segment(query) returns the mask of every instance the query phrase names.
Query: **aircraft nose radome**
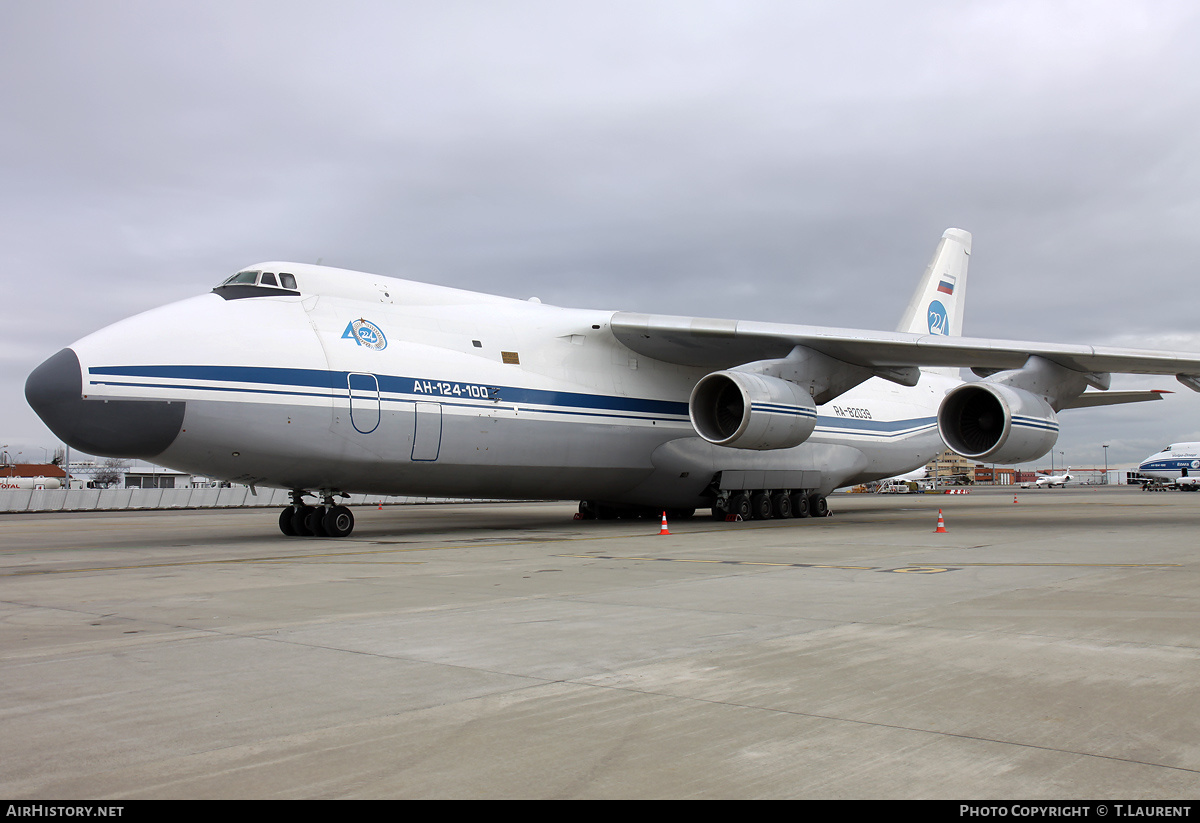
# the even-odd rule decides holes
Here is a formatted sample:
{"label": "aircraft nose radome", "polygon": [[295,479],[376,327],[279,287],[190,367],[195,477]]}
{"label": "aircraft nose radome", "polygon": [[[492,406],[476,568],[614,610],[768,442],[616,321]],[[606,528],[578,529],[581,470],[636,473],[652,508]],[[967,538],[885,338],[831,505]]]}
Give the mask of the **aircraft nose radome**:
{"label": "aircraft nose radome", "polygon": [[78,359],[74,351],[68,348],[60,351],[39,365],[28,377],[25,386],[25,393],[27,401],[37,414],[54,430],[54,425],[51,421],[56,415],[57,410],[75,400],[81,400],[82,375]]}
{"label": "aircraft nose radome", "polygon": [[84,399],[82,395],[82,371],[78,357],[72,349],[66,348],[53,355],[34,370],[27,379],[25,389],[27,402],[52,431],[71,447],[92,455],[135,458],[149,458],[158,455],[172,443],[182,428],[185,403],[164,401]]}

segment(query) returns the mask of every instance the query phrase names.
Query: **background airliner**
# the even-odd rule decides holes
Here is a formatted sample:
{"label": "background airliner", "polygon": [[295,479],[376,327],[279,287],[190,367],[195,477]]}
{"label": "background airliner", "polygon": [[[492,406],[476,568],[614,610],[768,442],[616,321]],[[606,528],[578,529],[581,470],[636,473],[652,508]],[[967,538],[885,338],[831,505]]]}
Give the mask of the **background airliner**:
{"label": "background airliner", "polygon": [[[1059,475],[1045,475],[1039,476],[1033,484],[1038,488],[1052,488],[1056,486],[1063,487],[1074,478],[1069,472]],[[1026,488],[1030,487],[1031,483],[1021,483],[1022,487]]]}
{"label": "background airliner", "polygon": [[1108,392],[1111,371],[1168,374],[1200,391],[1200,355],[965,338],[961,334],[971,235],[949,228],[893,333],[563,308],[357,272],[285,262],[262,263],[236,273],[207,294],[153,310],[90,334],[49,358],[26,381],[28,403],[65,443],[93,455],[145,458],[176,469],[250,484],[291,489],[293,503],[278,516],[283,534],[347,536],[354,517],[337,499],[350,492],[532,499],[578,499],[585,519],[667,509],[677,517],[707,506],[715,516],[792,517],[826,513],[826,494],[839,487],[898,475],[919,468],[946,446],[967,457],[993,463],[1018,463],[1042,457],[1056,442],[1062,409],[1159,399],[1155,392]]}
{"label": "background airliner", "polygon": [[1146,458],[1138,467],[1138,474],[1171,484],[1181,489],[1192,491],[1200,490],[1200,442],[1184,442],[1169,445],[1160,451]]}

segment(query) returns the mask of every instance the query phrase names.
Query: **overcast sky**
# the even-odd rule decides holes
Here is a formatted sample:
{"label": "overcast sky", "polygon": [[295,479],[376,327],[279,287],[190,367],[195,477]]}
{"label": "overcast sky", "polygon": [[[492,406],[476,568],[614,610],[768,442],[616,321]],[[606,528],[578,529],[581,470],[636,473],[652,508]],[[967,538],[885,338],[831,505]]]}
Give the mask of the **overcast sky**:
{"label": "overcast sky", "polygon": [[[0,258],[5,313],[0,328],[0,444],[38,460],[58,443],[23,401],[24,378],[42,359],[97,328],[139,311],[206,291],[243,265],[271,259],[317,262],[564,305],[892,330],[943,229],[955,225],[975,234],[965,335],[1200,351],[1195,309],[1200,299],[1200,15],[1194,2],[648,2],[484,2],[225,2],[0,0]],[[1176,389],[1164,403],[1064,412],[1056,463],[1101,464],[1107,442],[1110,462],[1135,461],[1172,440],[1200,440],[1200,397],[1168,378],[1121,380],[1117,386]]]}

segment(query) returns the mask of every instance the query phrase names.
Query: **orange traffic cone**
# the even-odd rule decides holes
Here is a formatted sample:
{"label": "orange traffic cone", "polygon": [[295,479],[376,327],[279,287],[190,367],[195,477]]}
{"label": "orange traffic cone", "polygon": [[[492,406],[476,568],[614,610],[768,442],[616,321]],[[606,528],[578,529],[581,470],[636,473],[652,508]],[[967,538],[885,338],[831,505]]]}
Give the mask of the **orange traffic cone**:
{"label": "orange traffic cone", "polygon": [[1016,493],[1014,493],[1014,497],[1013,504],[1018,503],[1018,501]]}
{"label": "orange traffic cone", "polygon": [[943,510],[939,509],[937,524],[937,528],[936,528],[934,533],[947,533],[947,529],[945,527],[942,511]]}
{"label": "orange traffic cone", "polygon": [[660,530],[659,535],[670,535],[668,528],[666,513],[667,512],[663,511],[662,516],[662,521]]}

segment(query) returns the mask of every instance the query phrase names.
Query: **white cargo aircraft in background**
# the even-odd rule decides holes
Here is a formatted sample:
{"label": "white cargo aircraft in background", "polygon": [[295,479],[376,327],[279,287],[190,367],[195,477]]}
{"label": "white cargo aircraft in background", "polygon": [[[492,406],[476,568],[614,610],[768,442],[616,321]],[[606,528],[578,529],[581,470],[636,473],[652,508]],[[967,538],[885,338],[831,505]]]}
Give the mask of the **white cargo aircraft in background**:
{"label": "white cargo aircraft in background", "polygon": [[[279,514],[284,534],[347,536],[354,518],[336,499],[351,492],[483,498],[578,499],[585,518],[664,509],[686,515],[699,507],[761,518],[825,514],[827,494],[839,487],[890,477],[921,467],[946,446],[967,458],[990,463],[1021,463],[1045,455],[1059,436],[1059,410],[1159,398],[1156,392],[1108,392],[1111,372],[1169,374],[1200,391],[1200,355],[965,338],[961,334],[971,235],[948,229],[894,333],[564,308],[332,268],[281,262],[258,264],[227,278],[214,292],[153,310],[97,331],[47,359],[26,380],[26,399],[54,433],[75,449],[96,455],[147,459],[182,471],[292,491],[293,504]],[[972,368],[976,379],[960,381],[960,368]]]}
{"label": "white cargo aircraft in background", "polygon": [[1200,490],[1200,442],[1183,442],[1170,445],[1145,459],[1138,467],[1138,474],[1171,485],[1183,490],[1194,491]]}

